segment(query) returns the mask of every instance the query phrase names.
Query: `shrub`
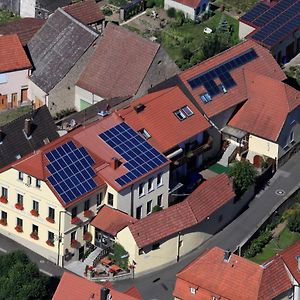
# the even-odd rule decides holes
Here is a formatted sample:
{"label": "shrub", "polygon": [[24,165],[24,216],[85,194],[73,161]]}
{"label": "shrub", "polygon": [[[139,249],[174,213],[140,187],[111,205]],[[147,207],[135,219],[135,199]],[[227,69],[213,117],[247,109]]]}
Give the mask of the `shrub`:
{"label": "shrub", "polygon": [[262,233],[261,233],[259,237],[257,239],[253,240],[250,246],[246,252],[245,251],[245,256],[248,258],[254,257],[255,256],[262,251],[262,250],[265,246],[267,244],[271,241],[272,237],[272,233],[270,231],[266,231]]}
{"label": "shrub", "polygon": [[188,48],[184,47],[181,49],[181,55],[184,59],[189,61],[191,58],[193,54],[192,53]]}
{"label": "shrub", "polygon": [[300,230],[300,212],[298,211],[295,212],[295,213],[291,215],[288,219],[288,223],[287,225],[290,231],[294,232],[298,232],[299,234]]}
{"label": "shrub", "polygon": [[167,16],[170,18],[175,18],[176,16],[176,12],[175,8],[172,7],[168,9],[167,12]]}
{"label": "shrub", "polygon": [[152,213],[158,212],[158,211],[162,210],[162,207],[158,205],[155,205],[152,209]]}
{"label": "shrub", "polygon": [[127,252],[121,244],[117,243],[116,242],[113,246],[113,255],[110,256],[118,266],[125,270],[128,270],[128,254]]}
{"label": "shrub", "polygon": [[104,7],[102,10],[103,14],[106,16],[111,16],[113,13],[111,9],[107,7]]}

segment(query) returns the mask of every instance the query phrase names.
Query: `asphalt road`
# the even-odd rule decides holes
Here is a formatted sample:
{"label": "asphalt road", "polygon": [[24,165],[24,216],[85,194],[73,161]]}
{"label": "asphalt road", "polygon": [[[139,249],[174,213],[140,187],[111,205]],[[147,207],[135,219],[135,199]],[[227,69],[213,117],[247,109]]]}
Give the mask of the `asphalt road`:
{"label": "asphalt road", "polygon": [[[256,231],[260,226],[277,208],[284,201],[295,191],[300,187],[300,169],[299,165],[300,157],[300,153],[296,153],[280,170],[279,169],[270,181],[269,185],[262,191],[255,198],[250,204],[249,208],[225,228],[220,232],[194,251],[182,259],[176,264],[171,265],[161,270],[137,278],[132,280],[121,281],[114,283],[114,287],[120,290],[124,290],[133,284],[139,289],[144,299],[156,299],[163,300],[172,299],[172,292],[174,288],[177,273],[193,260],[201,254],[208,248],[216,246],[226,249],[234,250]],[[284,190],[283,194],[277,195],[278,190]]]}

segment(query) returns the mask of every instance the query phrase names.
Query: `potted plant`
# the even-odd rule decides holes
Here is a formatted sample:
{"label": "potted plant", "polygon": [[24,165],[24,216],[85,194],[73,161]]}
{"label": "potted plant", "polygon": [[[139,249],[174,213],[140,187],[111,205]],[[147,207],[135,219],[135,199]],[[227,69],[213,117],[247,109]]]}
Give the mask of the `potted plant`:
{"label": "potted plant", "polygon": [[0,202],[6,204],[8,203],[7,197],[3,196],[0,197]]}
{"label": "potted plant", "polygon": [[83,237],[83,239],[87,242],[91,242],[92,240],[92,234],[90,232],[86,232]]}
{"label": "potted plant", "polygon": [[70,246],[73,248],[78,248],[79,244],[80,243],[76,240],[72,240]]}
{"label": "potted plant", "polygon": [[47,217],[46,220],[51,223],[54,224],[55,222],[55,220],[49,217]]}
{"label": "potted plant", "polygon": [[0,219],[0,224],[4,226],[7,226],[7,219]]}
{"label": "potted plant", "polygon": [[76,225],[80,223],[81,222],[82,222],[80,218],[76,217],[74,217],[73,219],[72,217],[71,224]]}
{"label": "potted plant", "polygon": [[32,215],[36,217],[40,216],[39,215],[38,211],[34,209],[33,209],[30,211],[31,215]]}
{"label": "potted plant", "polygon": [[37,240],[39,239],[38,235],[39,234],[35,231],[31,233],[30,236],[32,239]]}
{"label": "potted plant", "polygon": [[23,204],[19,203],[16,203],[15,206],[16,209],[20,210],[24,210]]}
{"label": "potted plant", "polygon": [[23,230],[22,226],[18,225],[15,227],[15,230],[20,233],[24,231]]}
{"label": "potted plant", "polygon": [[54,241],[52,240],[47,240],[46,243],[48,246],[53,247],[54,247]]}
{"label": "potted plant", "polygon": [[84,213],[84,217],[89,218],[91,218],[93,216],[93,212],[90,210],[85,210]]}

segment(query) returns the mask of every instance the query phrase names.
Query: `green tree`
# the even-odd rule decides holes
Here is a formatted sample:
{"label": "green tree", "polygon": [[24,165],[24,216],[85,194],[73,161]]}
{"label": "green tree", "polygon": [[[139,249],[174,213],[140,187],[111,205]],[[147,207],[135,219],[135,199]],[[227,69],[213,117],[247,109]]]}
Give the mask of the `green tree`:
{"label": "green tree", "polygon": [[126,270],[128,269],[128,254],[127,252],[122,245],[118,243],[114,243],[113,248],[113,255],[109,256],[115,261],[115,263],[123,269]]}
{"label": "green tree", "polygon": [[248,161],[235,161],[232,166],[229,167],[229,170],[228,175],[233,178],[235,190],[238,196],[242,194],[246,191],[248,187],[254,183],[257,175],[257,172],[254,166]]}
{"label": "green tree", "polygon": [[294,232],[298,232],[299,234],[300,230],[300,211],[296,211],[295,213],[291,215],[288,219],[288,223],[287,225],[290,231]]}

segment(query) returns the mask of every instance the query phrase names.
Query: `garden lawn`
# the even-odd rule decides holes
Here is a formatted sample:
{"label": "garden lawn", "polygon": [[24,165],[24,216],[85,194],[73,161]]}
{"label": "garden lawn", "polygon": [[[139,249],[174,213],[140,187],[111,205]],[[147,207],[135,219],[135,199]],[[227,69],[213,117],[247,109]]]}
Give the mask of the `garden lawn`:
{"label": "garden lawn", "polygon": [[226,167],[217,163],[213,165],[208,168],[210,170],[218,174],[226,173],[227,174],[229,170],[230,169]]}
{"label": "garden lawn", "polygon": [[12,121],[25,114],[31,111],[31,106],[26,106],[15,109],[8,110],[4,112],[1,112],[0,115],[0,126],[1,126]]}
{"label": "garden lawn", "polygon": [[224,4],[226,9],[228,10],[232,10],[230,9],[233,8],[242,12],[246,12],[254,6],[259,0],[218,0],[214,3],[219,4]]}
{"label": "garden lawn", "polygon": [[285,228],[280,235],[278,239],[273,238],[263,249],[263,251],[252,258],[250,258],[250,260],[259,264],[264,262],[275,255],[280,251],[294,244],[295,242],[300,240],[300,233],[291,232],[286,226]]}
{"label": "garden lawn", "polygon": [[[162,44],[164,48],[174,61],[181,59],[182,41],[187,41],[188,47],[192,52],[200,48],[206,35],[203,31],[205,27],[208,27],[215,31],[219,23],[223,13],[216,12],[216,14],[204,22],[199,24],[189,23],[185,23],[181,26],[176,28],[171,28],[167,29],[162,32]],[[238,20],[226,15],[226,19],[228,23],[228,26],[232,26],[233,31],[232,38],[232,44],[237,44],[239,40],[238,37]],[[176,39],[180,40],[180,44],[176,45],[172,40]]]}
{"label": "garden lawn", "polygon": [[6,23],[7,23],[14,20],[19,19],[19,17],[18,16],[14,16],[11,12],[3,10],[0,10],[0,25]]}

